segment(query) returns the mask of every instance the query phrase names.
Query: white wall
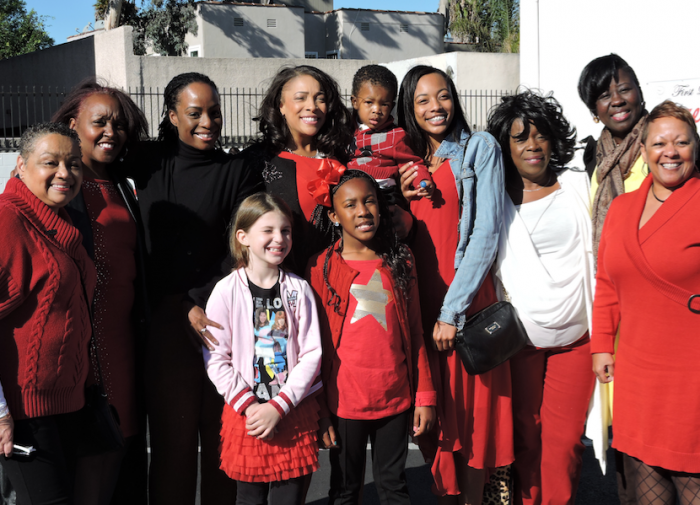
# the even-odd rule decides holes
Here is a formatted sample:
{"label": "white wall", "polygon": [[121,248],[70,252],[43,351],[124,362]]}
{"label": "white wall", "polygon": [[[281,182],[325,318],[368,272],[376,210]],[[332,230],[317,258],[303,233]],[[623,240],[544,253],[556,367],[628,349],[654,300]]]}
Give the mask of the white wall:
{"label": "white wall", "polygon": [[583,67],[594,58],[614,52],[626,60],[634,69],[640,81],[648,110],[670,96],[667,88],[649,83],[700,78],[700,65],[697,58],[698,23],[700,19],[700,0],[585,0],[520,0],[521,19],[520,76],[522,84],[547,92],[554,91],[554,96],[562,103],[566,116],[577,127],[580,139],[591,134],[597,138],[602,128],[592,122],[590,113],[578,96],[577,83]]}

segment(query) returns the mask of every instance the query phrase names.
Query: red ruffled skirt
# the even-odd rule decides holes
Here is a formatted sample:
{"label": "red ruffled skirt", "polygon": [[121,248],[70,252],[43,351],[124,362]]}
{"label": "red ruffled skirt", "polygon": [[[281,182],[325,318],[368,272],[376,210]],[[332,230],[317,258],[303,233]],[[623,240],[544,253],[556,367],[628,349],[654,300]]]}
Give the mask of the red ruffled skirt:
{"label": "red ruffled skirt", "polygon": [[292,409],[280,422],[277,427],[278,431],[272,440],[260,440],[255,437],[248,435],[245,427],[246,417],[237,413],[230,405],[225,404],[222,415],[221,444],[220,450],[221,458],[220,468],[232,479],[247,482],[269,482],[287,480],[312,473],[319,468],[317,435],[319,415],[319,407],[315,398],[306,398],[297,407]]}

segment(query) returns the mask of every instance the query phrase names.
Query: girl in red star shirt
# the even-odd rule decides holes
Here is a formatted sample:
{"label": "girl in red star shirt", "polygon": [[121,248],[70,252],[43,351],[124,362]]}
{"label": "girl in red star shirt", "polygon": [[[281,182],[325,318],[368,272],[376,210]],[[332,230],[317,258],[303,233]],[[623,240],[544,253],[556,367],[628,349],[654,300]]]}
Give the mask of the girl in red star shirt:
{"label": "girl in red star shirt", "polygon": [[320,445],[331,449],[331,486],[329,503],[357,504],[364,479],[365,452],[368,436],[372,444],[373,474],[382,503],[410,504],[404,471],[408,448],[409,425],[414,436],[419,436],[430,430],[435,418],[436,395],[432,382],[422,334],[414,261],[408,248],[399,242],[393,227],[387,206],[375,180],[364,172],[337,165],[308,186],[319,204],[312,215],[312,223],[330,238],[330,247],[310,260],[308,275],[319,306],[323,349],[322,372],[325,394],[321,395]]}

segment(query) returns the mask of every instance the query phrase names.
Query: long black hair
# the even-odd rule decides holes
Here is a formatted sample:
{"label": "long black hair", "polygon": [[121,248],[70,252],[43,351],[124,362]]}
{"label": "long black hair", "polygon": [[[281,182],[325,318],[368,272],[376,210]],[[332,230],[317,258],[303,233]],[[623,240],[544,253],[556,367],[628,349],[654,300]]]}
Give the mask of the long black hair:
{"label": "long black hair", "polygon": [[166,143],[175,145],[179,137],[177,128],[171,122],[169,116],[169,111],[176,111],[176,109],[182,90],[193,83],[201,83],[209,85],[215,91],[218,98],[218,89],[215,83],[207,76],[204,74],[193,72],[176,75],[167,85],[164,92],[164,101],[162,114],[163,118],[158,129],[158,140]]}
{"label": "long black hair", "polygon": [[528,137],[530,129],[530,123],[534,124],[538,131],[550,141],[552,152],[550,164],[554,170],[564,168],[573,158],[575,145],[576,131],[564,117],[561,105],[551,94],[544,96],[526,89],[522,92],[514,95],[501,97],[502,102],[490,111],[486,130],[497,139],[502,148],[505,167],[515,170],[510,151],[511,128],[515,119],[520,119],[523,123],[524,129],[520,136]]}
{"label": "long black hair", "polygon": [[[405,299],[408,299],[408,294],[411,283],[415,280],[412,275],[414,263],[413,258],[407,246],[401,243],[394,228],[387,202],[373,177],[361,170],[346,170],[337,185],[331,187],[331,204],[336,191],[345,183],[354,179],[361,178],[369,181],[376,193],[380,217],[379,224],[373,239],[374,252],[382,259],[383,263],[391,272],[395,286],[403,293]],[[340,297],[328,281],[328,266],[331,256],[334,252],[341,253],[343,247],[342,240],[336,249],[335,244],[343,235],[342,228],[333,224],[328,214],[329,207],[317,205],[312,214],[310,222],[330,243],[326,251],[323,269],[323,275],[326,286],[331,294],[328,305],[333,306],[335,313],[339,312]]]}
{"label": "long black hair", "polygon": [[353,138],[352,119],[350,113],[343,103],[337,82],[327,74],[316,67],[305,65],[282,68],[275,76],[260,106],[258,115],[254,120],[259,122],[259,130],[261,137],[255,143],[261,144],[266,151],[275,155],[282,151],[286,148],[289,133],[285,120],[280,111],[282,91],[287,82],[298,76],[307,75],[315,79],[319,84],[325,95],[327,107],[325,121],[315,138],[318,151],[345,164],[349,161],[349,154],[348,150]]}
{"label": "long black hair", "polygon": [[596,103],[598,99],[608,89],[613,78],[616,82],[619,78],[619,71],[624,71],[630,75],[639,92],[641,102],[644,102],[643,94],[637,76],[633,69],[625,60],[615,53],[594,59],[585,66],[581,73],[578,84],[578,90],[579,96],[594,116],[596,115]]}
{"label": "long black hair", "polygon": [[442,70],[427,65],[419,65],[409,70],[402,81],[397,104],[398,125],[406,131],[406,142],[413,152],[423,157],[427,163],[432,154],[428,135],[417,123],[414,110],[414,98],[418,82],[424,76],[435,73],[443,77],[448,85],[453,102],[453,118],[447,133],[451,133],[455,128],[460,127],[468,133],[471,133],[461,105],[456,87],[452,79]]}

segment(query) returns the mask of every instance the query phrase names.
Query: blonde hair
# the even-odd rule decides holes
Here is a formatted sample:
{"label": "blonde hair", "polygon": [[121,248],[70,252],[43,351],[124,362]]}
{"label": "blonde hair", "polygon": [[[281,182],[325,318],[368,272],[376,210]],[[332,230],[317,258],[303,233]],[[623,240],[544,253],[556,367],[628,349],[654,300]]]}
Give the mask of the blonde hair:
{"label": "blonde hair", "polygon": [[260,192],[246,198],[240,206],[234,217],[231,228],[229,243],[234,263],[234,268],[247,267],[249,262],[248,253],[248,247],[242,244],[236,237],[236,234],[240,229],[247,233],[250,229],[261,217],[269,212],[275,211],[284,215],[293,225],[293,216],[291,211],[287,204],[280,198],[264,192]]}

